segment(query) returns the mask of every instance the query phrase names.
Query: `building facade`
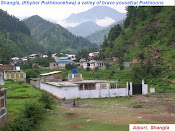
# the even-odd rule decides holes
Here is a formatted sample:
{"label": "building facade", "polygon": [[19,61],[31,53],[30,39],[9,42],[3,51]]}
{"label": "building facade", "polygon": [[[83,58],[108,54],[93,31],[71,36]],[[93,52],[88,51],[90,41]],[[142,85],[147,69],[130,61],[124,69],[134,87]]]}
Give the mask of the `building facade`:
{"label": "building facade", "polygon": [[34,86],[36,88],[40,89],[40,80],[42,79],[38,78],[30,78],[30,84]]}
{"label": "building facade", "polygon": [[104,65],[103,61],[98,61],[92,60],[88,62],[84,62],[83,65],[83,69],[87,69],[88,68],[92,70],[97,69],[95,68],[101,69],[105,69],[105,65]]}
{"label": "building facade", "polygon": [[53,82],[51,81],[57,82],[62,81],[61,76],[61,71],[53,71],[55,72],[43,73],[45,74],[40,74],[41,78],[41,82]]}
{"label": "building facade", "polygon": [[26,82],[26,73],[20,70],[7,70],[9,71],[4,71],[4,79],[6,80],[10,79],[16,81],[22,81]]}
{"label": "building facade", "polygon": [[[111,81],[93,80],[83,80],[81,81],[77,81],[53,82],[47,82],[45,83],[41,82],[40,85],[40,89],[46,91],[50,93],[58,98],[63,99],[68,99],[87,98],[105,98],[112,97],[127,96],[131,96],[135,93],[133,93],[134,89],[132,85],[132,82],[128,83],[126,83],[126,86],[121,86],[123,87],[117,86],[117,85],[116,81]],[[148,85],[143,82],[142,83],[141,92],[140,94],[146,95],[148,92]],[[116,83],[116,85],[115,86],[111,86],[111,83]]]}
{"label": "building facade", "polygon": [[6,98],[6,92],[7,88],[0,88],[0,129],[5,126],[6,123],[7,125],[7,107],[6,100],[7,96]]}

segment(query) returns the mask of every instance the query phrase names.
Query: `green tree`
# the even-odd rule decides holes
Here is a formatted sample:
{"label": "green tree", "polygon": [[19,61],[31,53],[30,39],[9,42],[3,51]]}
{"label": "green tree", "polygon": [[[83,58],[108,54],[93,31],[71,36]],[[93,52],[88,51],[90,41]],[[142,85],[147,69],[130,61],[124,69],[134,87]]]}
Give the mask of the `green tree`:
{"label": "green tree", "polygon": [[2,64],[9,64],[10,62],[11,55],[11,51],[9,47],[7,46],[2,47],[4,48],[0,48],[0,59]]}
{"label": "green tree", "polygon": [[77,65],[71,64],[66,64],[65,68],[67,69],[65,70],[71,70],[77,67],[75,66]]}
{"label": "green tree", "polygon": [[120,34],[122,30],[122,27],[118,24],[116,25],[112,28],[111,28],[109,33],[108,36],[109,41],[114,41]]}
{"label": "green tree", "polygon": [[52,57],[52,53],[53,52],[49,51],[48,50],[47,55],[49,58]]}

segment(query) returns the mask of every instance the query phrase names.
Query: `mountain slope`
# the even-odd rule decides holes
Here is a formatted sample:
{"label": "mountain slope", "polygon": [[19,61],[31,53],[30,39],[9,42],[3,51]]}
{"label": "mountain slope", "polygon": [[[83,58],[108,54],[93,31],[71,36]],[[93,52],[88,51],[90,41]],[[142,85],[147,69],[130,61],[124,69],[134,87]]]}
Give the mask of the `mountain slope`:
{"label": "mountain slope", "polygon": [[[126,19],[124,23],[125,30],[121,31],[119,36],[114,39],[113,41],[105,40],[103,44],[103,48],[101,51],[103,57],[108,57],[111,52],[111,56],[120,57],[120,65],[123,61],[128,62],[134,62],[133,66],[125,71],[130,71],[130,79],[134,82],[138,82],[142,80],[140,79],[145,79],[149,85],[155,87],[158,92],[170,92],[175,89],[175,60],[174,62],[175,56],[175,7],[128,7],[128,11]],[[116,31],[112,30],[111,29],[110,34]]]}
{"label": "mountain slope", "polygon": [[108,34],[111,28],[115,26],[116,24],[120,24],[123,22],[119,21],[121,22],[117,22],[113,24],[108,27],[105,28],[101,30],[91,34],[86,37],[86,38],[92,42],[97,44],[98,45],[102,45],[104,40],[104,37],[107,36],[108,36]]}
{"label": "mountain slope", "polygon": [[29,28],[30,28],[32,37],[38,42],[45,47],[45,49],[49,50],[53,52],[61,51],[64,52],[77,52],[78,50],[92,48],[96,47],[98,46],[92,43],[88,40],[82,37],[77,37],[61,26],[57,24],[54,24],[50,22],[45,20],[38,16],[33,16],[26,19],[24,21]]}
{"label": "mountain slope", "polygon": [[95,32],[96,31],[103,29],[103,27],[98,26],[98,25],[92,22],[84,22],[75,27],[68,27],[67,29],[74,34],[78,36],[86,37],[87,36]]}
{"label": "mountain slope", "polygon": [[121,13],[117,11],[116,10],[106,6],[96,6],[92,8],[87,11],[81,13],[75,14],[73,14],[69,17],[63,20],[68,23],[80,23],[88,21],[94,22],[98,19],[105,19],[103,18],[108,17],[114,19],[112,20],[119,21],[124,19],[126,15],[123,13]]}
{"label": "mountain slope", "polygon": [[11,56],[23,56],[28,55],[32,53],[44,52],[44,48],[40,45],[35,42],[34,41],[31,36],[30,34],[30,30],[28,28],[25,24],[25,23],[21,21],[13,16],[8,15],[8,13],[0,9],[0,42],[0,46],[2,49],[5,45],[6,46],[11,49]]}

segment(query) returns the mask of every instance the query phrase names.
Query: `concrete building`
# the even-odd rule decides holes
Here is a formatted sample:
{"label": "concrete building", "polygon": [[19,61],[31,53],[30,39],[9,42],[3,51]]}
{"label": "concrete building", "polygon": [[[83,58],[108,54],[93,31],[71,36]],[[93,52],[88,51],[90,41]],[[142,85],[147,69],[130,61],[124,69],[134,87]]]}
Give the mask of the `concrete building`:
{"label": "concrete building", "polygon": [[142,81],[142,84],[132,84],[132,82],[128,83],[128,81],[125,86],[117,86],[117,81],[113,81],[97,80],[84,80],[81,75],[74,76],[78,73],[74,74],[69,74],[69,76],[68,77],[69,81],[51,82],[45,82],[41,81],[40,85],[40,89],[48,92],[57,97],[61,99],[68,99],[87,98],[101,98],[112,97],[127,96],[131,96],[137,94],[144,94],[144,95],[148,93],[148,85],[143,82],[145,81]]}
{"label": "concrete building", "polygon": [[104,65],[103,61],[98,61],[92,60],[88,62],[83,62],[83,69],[91,68],[89,69],[93,70],[97,68],[101,69],[105,69],[105,65]]}
{"label": "concrete building", "polygon": [[0,65],[0,76],[5,77],[3,75],[5,74],[3,73],[4,71],[13,70],[14,68],[14,66],[12,65]]}
{"label": "concrete building", "polygon": [[38,55],[36,54],[31,54],[30,56],[29,54],[29,59],[36,59]]}
{"label": "concrete building", "polygon": [[21,70],[7,70],[9,71],[4,71],[4,79],[6,80],[10,79],[16,81],[22,81],[26,82],[26,73]]}
{"label": "concrete building", "polygon": [[14,66],[12,65],[0,65],[0,72],[8,71],[9,70],[13,70],[14,68]]}
{"label": "concrete building", "polygon": [[30,78],[30,84],[34,86],[36,88],[40,89],[40,80],[42,79],[38,78]]}
{"label": "concrete building", "polygon": [[7,107],[6,98],[7,98],[6,94],[7,88],[0,88],[0,131],[1,129],[1,128],[5,126],[6,123],[7,125]]}
{"label": "concrete building", "polygon": [[78,67],[83,67],[83,63],[82,62],[78,62],[71,61],[67,62],[50,62],[49,65],[49,69],[65,69],[67,63],[68,64],[73,64],[77,66]]}
{"label": "concrete building", "polygon": [[[116,83],[116,82],[117,81],[112,81],[94,80],[84,80],[82,81],[71,81],[61,82],[47,82],[45,83],[41,82],[40,89],[48,92],[57,97],[61,99],[68,99],[87,98],[102,98],[113,97],[126,96],[130,96],[134,95],[133,92],[132,82],[131,84],[126,83],[126,86],[119,87],[118,88],[117,83],[116,86],[111,86],[110,83]],[[142,85],[142,93],[140,94],[146,95],[148,92],[148,88],[146,84]]]}
{"label": "concrete building", "polygon": [[62,81],[61,76],[61,71],[53,71],[55,72],[43,73],[45,74],[40,74],[41,78],[41,82],[50,82],[54,81],[55,82]]}

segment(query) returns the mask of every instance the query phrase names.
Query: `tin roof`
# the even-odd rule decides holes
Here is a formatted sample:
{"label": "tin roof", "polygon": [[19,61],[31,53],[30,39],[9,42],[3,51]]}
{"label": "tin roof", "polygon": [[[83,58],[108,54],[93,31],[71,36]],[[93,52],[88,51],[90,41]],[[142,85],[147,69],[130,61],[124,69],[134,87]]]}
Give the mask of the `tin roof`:
{"label": "tin roof", "polygon": [[42,74],[39,75],[43,76],[52,75],[53,74],[60,73],[62,71],[55,71],[51,72]]}

